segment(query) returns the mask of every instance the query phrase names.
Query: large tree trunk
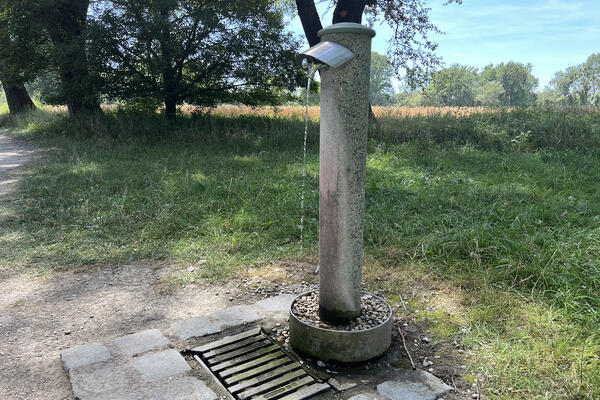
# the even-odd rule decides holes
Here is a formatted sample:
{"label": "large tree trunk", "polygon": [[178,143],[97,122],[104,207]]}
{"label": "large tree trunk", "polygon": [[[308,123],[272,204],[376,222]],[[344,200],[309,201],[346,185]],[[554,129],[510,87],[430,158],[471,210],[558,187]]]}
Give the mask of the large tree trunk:
{"label": "large tree trunk", "polygon": [[25,87],[22,83],[13,85],[7,83],[3,81],[2,84],[6,97],[10,113],[11,114],[17,114],[23,112],[30,111],[36,109],[35,105],[31,99]]}
{"label": "large tree trunk", "polygon": [[338,0],[333,16],[332,23],[335,24],[335,23],[348,22],[362,23],[362,18],[363,14],[367,1],[343,0]]}
{"label": "large tree trunk", "polygon": [[45,10],[49,15],[45,18],[48,32],[54,47],[56,55],[56,62],[60,76],[66,103],[71,116],[77,115],[83,112],[101,112],[99,100],[94,88],[93,82],[89,72],[85,41],[85,28],[90,0],[53,0],[50,9]]}
{"label": "large tree trunk", "polygon": [[177,107],[177,101],[173,99],[169,98],[165,98],[165,114],[166,118],[170,121],[174,121],[176,119]]}

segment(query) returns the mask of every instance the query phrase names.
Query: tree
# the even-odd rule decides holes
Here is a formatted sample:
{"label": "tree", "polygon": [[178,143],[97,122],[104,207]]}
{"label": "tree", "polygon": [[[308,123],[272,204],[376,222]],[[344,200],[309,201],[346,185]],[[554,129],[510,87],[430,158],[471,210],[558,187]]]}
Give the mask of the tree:
{"label": "tree", "polygon": [[285,90],[293,91],[301,82],[303,75],[294,62],[299,45],[290,34],[284,33],[282,13],[268,0],[248,0],[237,2],[218,0],[199,2],[195,0],[115,0],[104,3],[103,9],[98,9],[90,27],[91,53],[100,63],[94,66],[101,74],[106,95],[131,102],[137,99],[159,99],[164,103],[166,116],[171,119],[175,118],[177,106],[183,102],[204,106],[213,106],[221,102],[239,102],[252,105],[269,104],[280,101]]}
{"label": "tree", "polygon": [[478,74],[476,69],[471,67],[454,65],[449,68],[434,72],[429,85],[424,91],[425,102],[429,105],[450,106],[473,106],[475,103],[475,94],[474,90],[478,80]]}
{"label": "tree", "polygon": [[25,22],[24,17],[31,17],[30,8],[25,3],[13,0],[5,0],[0,6],[0,79],[6,98],[10,113],[14,114],[31,110],[36,108],[27,91],[24,84],[33,78],[38,70],[39,64],[36,60],[37,53],[28,49],[31,45],[36,43],[39,38],[37,34],[29,30],[29,24]]}
{"label": "tree", "polygon": [[497,81],[488,81],[479,86],[475,87],[475,103],[482,106],[493,107],[502,106],[503,104],[504,89],[501,83]]}
{"label": "tree", "polygon": [[387,56],[375,52],[371,52],[370,83],[369,97],[372,105],[388,105],[391,103],[394,92],[392,83],[392,79],[395,73],[390,61]]}
{"label": "tree", "polygon": [[555,89],[560,95],[564,96],[568,104],[575,105],[587,105],[591,104],[600,105],[600,52],[589,56],[586,62],[579,65],[567,68],[566,70],[557,72],[550,83],[551,88]]}
{"label": "tree", "polygon": [[10,114],[16,114],[24,112],[33,110],[36,108],[26,88],[23,83],[17,84],[9,84],[1,80],[0,82],[3,88],[6,100],[9,110]]}
{"label": "tree", "polygon": [[5,52],[2,57],[9,66],[20,74],[19,83],[29,82],[51,69],[57,72],[61,79],[60,94],[55,100],[67,105],[70,114],[75,115],[85,111],[101,111],[93,80],[89,72],[86,45],[86,26],[89,0],[39,0],[35,1],[3,0],[0,4],[0,32],[6,33],[11,40],[0,39],[0,52]]}
{"label": "tree", "polygon": [[[425,7],[425,1],[421,0],[331,0],[331,4],[335,6],[332,19],[333,24],[340,22],[349,22],[362,23],[364,15],[370,24],[383,23],[388,25],[393,33],[390,43],[388,55],[393,67],[397,71],[401,68],[406,69],[408,78],[414,86],[425,83],[428,76],[439,63],[441,59],[434,53],[438,45],[428,38],[428,34],[441,32],[429,20],[429,8]],[[322,27],[319,15],[314,0],[295,0],[298,15],[301,21],[306,38],[311,47],[320,42],[317,33]],[[448,0],[446,4],[454,2],[461,4],[462,0]]]}
{"label": "tree", "polygon": [[502,105],[509,106],[524,106],[534,103],[536,98],[534,90],[538,85],[538,79],[532,73],[532,64],[524,64],[511,61],[507,63],[501,63],[495,66],[491,64],[485,67],[481,74],[482,85],[491,82],[497,82],[502,85],[503,91],[501,98]]}
{"label": "tree", "polygon": [[52,44],[51,55],[53,65],[56,69],[61,79],[61,93],[62,101],[66,103],[71,116],[77,115],[84,112],[101,112],[100,104],[96,89],[94,77],[90,74],[86,44],[87,34],[86,28],[90,0],[41,0],[37,9],[37,21],[42,24]]}
{"label": "tree", "polygon": [[545,107],[553,107],[560,106],[568,104],[566,99],[558,90],[553,88],[550,84],[546,89],[537,95],[536,103],[540,106]]}

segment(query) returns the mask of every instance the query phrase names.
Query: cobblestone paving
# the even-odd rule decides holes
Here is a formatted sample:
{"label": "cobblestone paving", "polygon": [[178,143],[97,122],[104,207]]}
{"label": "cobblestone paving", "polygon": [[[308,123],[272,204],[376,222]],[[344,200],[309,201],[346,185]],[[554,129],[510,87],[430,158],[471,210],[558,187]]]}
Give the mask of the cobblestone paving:
{"label": "cobblestone paving", "polygon": [[[194,373],[182,355],[175,349],[184,347],[186,340],[219,333],[228,328],[251,326],[261,322],[285,319],[294,295],[285,294],[262,300],[254,304],[229,307],[209,315],[194,317],[174,322],[164,333],[156,329],[150,329],[115,338],[104,343],[91,343],[66,349],[61,352],[61,362],[69,377],[74,397],[81,400],[135,400],[148,399],[191,400],[215,400],[220,396]],[[407,371],[392,379],[379,384],[376,389],[349,397],[354,400],[437,400],[452,389],[434,376],[424,371]]]}
{"label": "cobblestone paving", "polygon": [[185,340],[218,333],[226,329],[250,325],[268,318],[280,318],[286,315],[294,295],[285,294],[264,300],[252,305],[243,305],[230,307],[206,316],[199,316],[175,322],[164,333],[156,329],[145,330],[113,339],[104,343],[91,343],[63,350],[60,355],[63,368],[68,374],[74,397],[81,400],[129,399],[212,400],[217,398],[216,393],[197,377],[193,375],[190,365],[176,349],[178,345],[183,345]]}

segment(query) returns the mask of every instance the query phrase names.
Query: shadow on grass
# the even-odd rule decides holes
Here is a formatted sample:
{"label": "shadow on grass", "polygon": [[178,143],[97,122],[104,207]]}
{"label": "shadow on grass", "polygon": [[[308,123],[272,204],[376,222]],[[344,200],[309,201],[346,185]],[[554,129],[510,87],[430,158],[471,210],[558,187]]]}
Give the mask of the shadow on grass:
{"label": "shadow on grass", "polygon": [[[175,126],[159,117],[107,115],[73,121],[55,117],[48,123],[28,124],[26,135],[54,149],[22,184],[20,197],[11,202],[0,222],[3,227],[0,243],[6,250],[5,261],[23,265],[63,268],[91,265],[119,264],[139,259],[176,259],[188,261],[210,257],[214,259],[209,276],[223,276],[242,265],[257,264],[270,259],[298,254],[301,175],[302,121],[280,118],[245,116],[233,118],[200,115],[180,120]],[[486,279],[495,283],[538,290],[562,308],[598,322],[600,271],[595,256],[600,250],[596,239],[600,221],[600,167],[594,155],[567,150],[546,150],[534,153],[489,150],[466,145],[423,143],[388,144],[371,140],[367,170],[365,242],[367,252],[377,254],[390,247],[412,260],[431,262],[441,271]],[[307,183],[305,240],[314,253],[318,238],[318,128],[312,124],[309,139],[309,174]]]}
{"label": "shadow on grass", "polygon": [[[222,276],[240,266],[298,253],[300,205],[302,121],[279,118],[244,116],[233,118],[200,115],[171,124],[158,117],[108,115],[73,121],[56,117],[49,123],[29,124],[26,135],[56,149],[38,166],[36,174],[23,182],[21,198],[12,203],[13,212],[3,219],[3,245],[7,250],[7,261],[64,268],[94,264],[117,264],[138,259],[174,259],[191,260],[209,257],[216,259],[209,275]],[[595,259],[600,208],[598,179],[600,168],[593,155],[566,150],[546,150],[534,153],[491,150],[472,146],[421,142],[390,144],[371,140],[367,176],[367,209],[365,237],[366,250],[375,254],[391,247],[413,260],[430,261],[442,270],[484,278],[496,283],[536,288],[563,307],[597,321],[599,269]],[[305,238],[309,248],[316,250],[318,230],[318,180],[317,127],[312,124],[309,140],[309,178],[307,186]]]}

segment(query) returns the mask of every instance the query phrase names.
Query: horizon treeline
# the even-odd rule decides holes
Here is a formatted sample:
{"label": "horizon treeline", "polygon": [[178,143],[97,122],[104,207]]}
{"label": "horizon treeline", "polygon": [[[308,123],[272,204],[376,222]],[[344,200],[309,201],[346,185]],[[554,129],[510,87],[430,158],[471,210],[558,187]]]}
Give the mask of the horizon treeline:
{"label": "horizon treeline", "polygon": [[504,106],[508,107],[537,105],[546,106],[600,106],[600,53],[591,54],[584,63],[567,68],[563,71],[558,71],[543,90],[537,91],[540,82],[532,73],[533,65],[511,61],[497,64],[489,64],[482,69],[456,64],[435,71],[423,87],[413,88],[405,81],[401,81],[400,90],[395,90],[392,83],[394,72],[386,56],[374,52],[371,74],[371,103],[376,106],[438,106],[471,107],[475,106],[494,107]]}

